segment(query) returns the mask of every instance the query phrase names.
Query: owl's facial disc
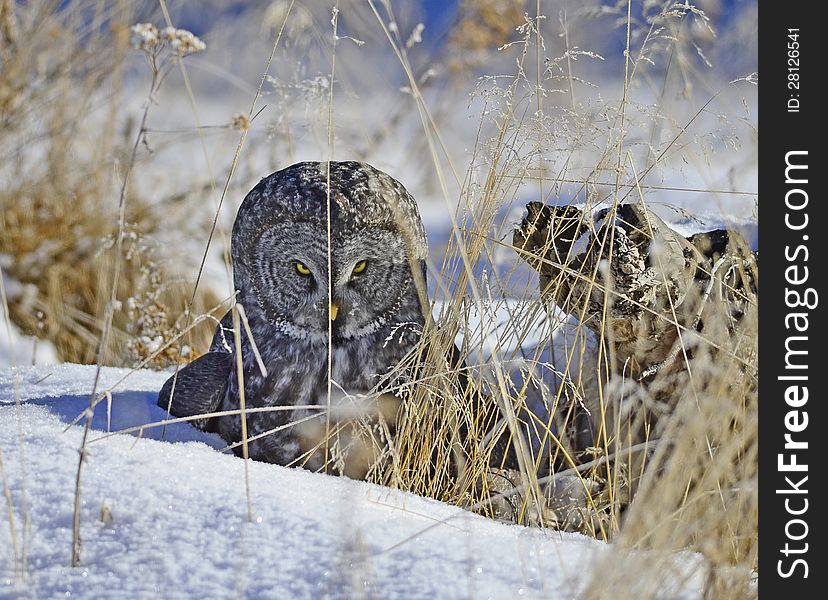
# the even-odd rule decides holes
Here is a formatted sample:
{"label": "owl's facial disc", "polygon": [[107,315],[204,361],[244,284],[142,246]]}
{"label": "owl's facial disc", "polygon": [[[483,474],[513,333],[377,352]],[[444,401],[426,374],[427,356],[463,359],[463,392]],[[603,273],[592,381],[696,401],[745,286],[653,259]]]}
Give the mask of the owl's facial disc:
{"label": "owl's facial disc", "polygon": [[[325,341],[330,331],[337,340],[358,338],[376,332],[385,324],[400,319],[399,309],[413,285],[404,239],[398,232],[371,228],[332,232],[330,258],[328,254],[327,232],[314,223],[301,222],[283,222],[262,232],[258,240],[253,262],[248,270],[256,300],[270,323],[288,336]],[[332,268],[330,281],[328,275],[329,261]],[[328,294],[329,282],[332,293]]]}
{"label": "owl's facial disc", "polygon": [[[368,265],[368,260],[359,260],[350,271],[350,279],[361,274],[365,271]],[[331,321],[336,321],[339,310],[339,306],[337,298],[335,297],[331,299],[330,314]]]}
{"label": "owl's facial disc", "polygon": [[333,302],[338,308],[338,316],[333,324],[334,334],[338,339],[353,339],[374,333],[388,323],[395,322],[401,318],[400,308],[413,285],[404,239],[398,232],[381,229],[366,229],[343,236],[333,255]]}

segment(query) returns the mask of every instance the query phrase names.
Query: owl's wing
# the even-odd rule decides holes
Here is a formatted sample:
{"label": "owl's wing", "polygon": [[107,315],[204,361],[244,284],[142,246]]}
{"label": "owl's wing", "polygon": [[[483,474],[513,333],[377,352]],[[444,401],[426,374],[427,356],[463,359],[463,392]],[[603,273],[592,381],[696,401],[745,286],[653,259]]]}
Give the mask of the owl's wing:
{"label": "owl's wing", "polygon": [[[224,397],[233,363],[233,354],[226,352],[208,352],[181,369],[166,381],[159,394],[158,405],[175,417],[188,417],[210,413],[216,410]],[[207,431],[211,430],[212,418],[203,418],[191,421],[197,428]]]}
{"label": "owl's wing", "polygon": [[217,327],[212,340],[209,352],[230,353],[233,351],[234,343],[234,334],[232,318],[232,310],[229,310],[222,319]]}

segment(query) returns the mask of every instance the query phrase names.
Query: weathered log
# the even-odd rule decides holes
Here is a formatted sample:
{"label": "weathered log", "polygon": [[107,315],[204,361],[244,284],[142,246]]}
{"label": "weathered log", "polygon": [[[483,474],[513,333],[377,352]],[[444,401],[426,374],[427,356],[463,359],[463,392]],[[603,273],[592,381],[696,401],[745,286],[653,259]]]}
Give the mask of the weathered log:
{"label": "weathered log", "polygon": [[688,382],[693,356],[702,350],[707,361],[734,345],[725,342],[739,335],[739,356],[748,356],[756,352],[756,334],[744,335],[740,328],[747,312],[755,309],[758,284],[758,258],[742,235],[734,231],[718,230],[683,237],[641,203],[626,204],[589,215],[572,206],[554,207],[535,202],[527,205],[528,213],[514,233],[513,243],[522,258],[540,272],[541,297],[549,304],[554,304],[593,331],[604,346],[604,356],[593,378],[584,385],[588,408],[597,408],[599,395],[607,402],[604,411],[615,409],[614,419],[619,417],[618,406],[613,407],[610,391],[624,387],[624,401],[638,395],[647,406],[637,411],[628,405],[623,416],[629,424],[625,443],[634,444],[641,440],[635,431],[644,425],[651,437],[658,413],[670,410]]}

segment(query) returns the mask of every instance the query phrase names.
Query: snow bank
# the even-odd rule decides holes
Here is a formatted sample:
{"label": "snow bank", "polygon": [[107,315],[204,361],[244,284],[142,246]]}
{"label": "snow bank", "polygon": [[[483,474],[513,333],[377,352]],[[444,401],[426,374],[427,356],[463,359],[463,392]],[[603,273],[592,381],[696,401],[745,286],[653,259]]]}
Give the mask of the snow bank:
{"label": "snow bank", "polygon": [[[12,325],[7,329],[5,323],[1,323],[0,328],[0,369],[12,366],[12,364],[21,365],[46,365],[58,362],[57,353],[54,347],[49,341],[41,340],[33,337],[20,334],[16,327]],[[0,314],[0,319],[4,319],[5,315]]]}
{"label": "snow bank", "polygon": [[[123,434],[105,437],[107,426],[114,430],[163,419],[163,411],[154,406],[156,391],[168,374],[143,371],[129,375],[129,370],[103,369],[100,389],[118,384],[109,410],[104,401],[96,410],[82,488],[82,567],[70,568],[74,479],[82,431],[78,425],[63,431],[87,404],[95,367],[60,365],[0,371],[0,447],[5,475],[14,505],[14,540],[6,513],[0,519],[0,596],[173,598],[208,597],[317,598],[321,597],[444,598],[576,597],[590,579],[589,565],[608,547],[584,536],[500,524],[441,503],[373,485],[260,463],[248,464],[253,521],[248,523],[243,461],[222,451],[222,441],[186,425],[167,428],[165,440],[159,427],[145,431],[143,439]],[[16,577],[14,556],[26,545],[27,577]],[[30,530],[23,534],[24,514],[30,519]],[[665,597],[676,597],[681,591],[665,589]]]}

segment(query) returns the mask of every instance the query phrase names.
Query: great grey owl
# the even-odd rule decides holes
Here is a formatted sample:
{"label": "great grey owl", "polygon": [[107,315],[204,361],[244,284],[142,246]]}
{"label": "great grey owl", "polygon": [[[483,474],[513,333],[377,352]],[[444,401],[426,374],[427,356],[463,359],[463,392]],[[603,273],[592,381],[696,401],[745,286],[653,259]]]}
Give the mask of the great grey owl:
{"label": "great grey owl", "polygon": [[[250,457],[278,464],[300,464],[317,469],[323,466],[308,450],[298,428],[289,424],[306,421],[321,411],[299,407],[325,405],[328,397],[329,337],[331,386],[334,394],[361,394],[369,391],[417,344],[425,320],[412,267],[423,275],[420,283],[425,282],[427,241],[415,200],[398,181],[366,163],[348,162],[301,162],[265,177],[247,195],[239,208],[232,234],[231,249],[236,302],[242,305],[267,375],[263,375],[249,337],[241,328],[241,354],[244,386]],[[168,380],[160,392],[158,404],[175,416],[191,416],[218,411],[239,411],[240,399],[232,321],[230,312],[217,329],[210,350]],[[196,425],[218,433],[232,444],[242,439],[241,418],[238,414],[196,421]],[[252,409],[292,406],[296,409],[267,412]]]}

